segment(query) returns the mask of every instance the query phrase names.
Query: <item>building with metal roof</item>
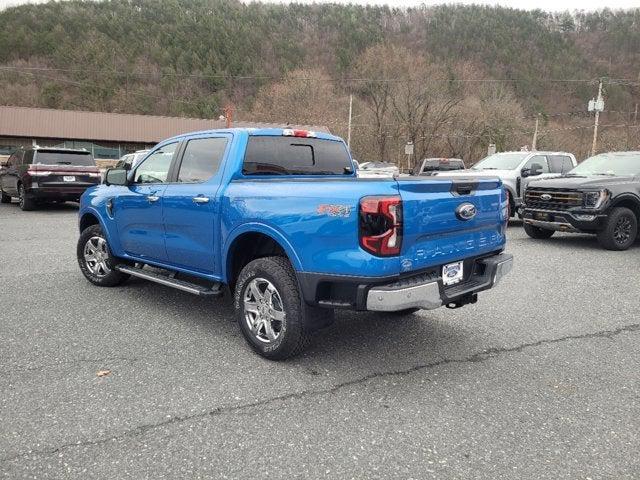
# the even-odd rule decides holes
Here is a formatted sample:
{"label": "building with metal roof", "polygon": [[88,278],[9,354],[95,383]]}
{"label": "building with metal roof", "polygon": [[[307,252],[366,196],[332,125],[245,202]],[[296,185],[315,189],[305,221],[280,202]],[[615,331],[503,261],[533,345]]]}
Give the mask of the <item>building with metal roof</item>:
{"label": "building with metal roof", "polygon": [[[127,153],[147,148],[166,138],[194,131],[222,128],[226,128],[226,119],[203,119],[81,111],[5,106],[0,106],[0,155],[9,154],[21,146],[54,146],[70,148],[84,148],[92,152],[96,159],[116,159]],[[262,128],[298,128],[324,132],[330,132],[326,127],[238,121],[233,121],[233,127]]]}

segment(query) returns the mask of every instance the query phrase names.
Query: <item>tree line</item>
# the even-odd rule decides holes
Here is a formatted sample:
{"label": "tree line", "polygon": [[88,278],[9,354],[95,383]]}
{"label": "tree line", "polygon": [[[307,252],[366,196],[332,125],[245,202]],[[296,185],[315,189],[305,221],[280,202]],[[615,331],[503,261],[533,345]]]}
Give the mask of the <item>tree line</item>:
{"label": "tree line", "polygon": [[633,109],[638,98],[640,47],[640,10],[550,13],[497,7],[456,5],[399,9],[382,6],[273,4],[245,3],[234,0],[105,0],[94,2],[74,0],[8,8],[0,13],[0,102],[4,104],[118,112],[217,118],[225,105],[234,104],[236,119],[327,125],[333,131],[346,137],[349,96],[353,97],[352,148],[359,160],[404,161],[403,144],[412,140],[418,159],[427,156],[458,156],[472,161],[480,158],[490,142],[503,150],[529,145],[536,116],[541,129],[538,148],[568,149],[583,157],[588,151],[591,120],[585,110],[600,77],[614,78],[605,87],[608,114],[603,115],[603,148],[636,148],[640,142]]}

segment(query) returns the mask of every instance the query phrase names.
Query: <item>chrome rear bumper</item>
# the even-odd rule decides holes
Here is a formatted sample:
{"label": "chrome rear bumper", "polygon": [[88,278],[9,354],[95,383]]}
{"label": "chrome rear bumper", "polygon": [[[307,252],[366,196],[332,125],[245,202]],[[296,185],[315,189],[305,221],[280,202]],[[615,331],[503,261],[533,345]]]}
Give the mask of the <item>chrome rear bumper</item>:
{"label": "chrome rear bumper", "polygon": [[441,279],[421,284],[404,287],[386,286],[377,286],[370,289],[367,296],[366,309],[373,311],[399,311],[413,308],[434,309],[444,305],[471,303],[474,295],[481,291],[489,289],[499,282],[503,277],[511,271],[513,263],[513,255],[503,253],[481,259],[476,262],[476,267],[467,280],[461,283],[448,287],[444,287]]}

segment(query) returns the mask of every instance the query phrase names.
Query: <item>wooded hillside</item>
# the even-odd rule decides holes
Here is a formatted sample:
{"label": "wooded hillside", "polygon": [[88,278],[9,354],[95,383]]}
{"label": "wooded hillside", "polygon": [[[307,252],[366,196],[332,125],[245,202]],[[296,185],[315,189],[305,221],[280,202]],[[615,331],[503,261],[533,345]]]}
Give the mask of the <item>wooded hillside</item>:
{"label": "wooded hillside", "polygon": [[596,94],[598,77],[606,77],[601,148],[639,148],[636,106],[640,99],[640,11],[557,14],[478,6],[444,6],[403,10],[360,6],[246,4],[231,0],[113,0],[105,1],[71,1],[14,7],[0,12],[0,104],[217,118],[226,104],[235,105],[235,119],[321,124],[346,137],[349,95],[354,94],[353,149],[360,160],[402,160],[404,142],[413,140],[417,156],[453,155],[476,160],[491,142],[500,149],[517,148],[531,142],[535,117],[539,114],[541,131],[538,148],[570,149],[583,158],[589,151],[592,120],[586,112],[586,102]]}

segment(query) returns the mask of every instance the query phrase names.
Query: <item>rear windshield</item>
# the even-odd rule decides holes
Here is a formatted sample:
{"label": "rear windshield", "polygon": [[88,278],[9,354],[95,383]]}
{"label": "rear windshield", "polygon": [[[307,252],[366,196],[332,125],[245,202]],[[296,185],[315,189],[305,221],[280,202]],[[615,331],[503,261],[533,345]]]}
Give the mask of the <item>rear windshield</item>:
{"label": "rear windshield", "polygon": [[34,164],[55,165],[64,165],[87,166],[96,166],[92,155],[88,152],[73,152],[51,151],[41,151],[39,150],[35,152]]}
{"label": "rear windshield", "polygon": [[464,169],[464,165],[462,160],[454,159],[435,159],[433,160],[426,160],[423,168],[423,172],[435,171],[439,171],[454,170]]}
{"label": "rear windshield", "polygon": [[312,138],[269,136],[250,136],[243,164],[243,175],[339,175],[352,173],[352,164],[347,150],[342,142]]}

